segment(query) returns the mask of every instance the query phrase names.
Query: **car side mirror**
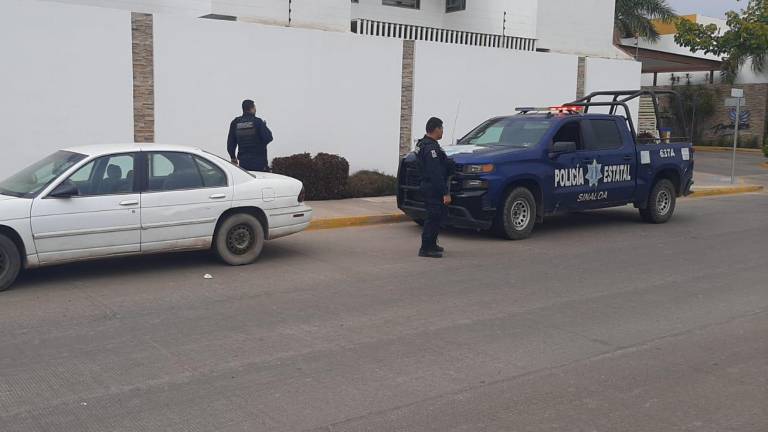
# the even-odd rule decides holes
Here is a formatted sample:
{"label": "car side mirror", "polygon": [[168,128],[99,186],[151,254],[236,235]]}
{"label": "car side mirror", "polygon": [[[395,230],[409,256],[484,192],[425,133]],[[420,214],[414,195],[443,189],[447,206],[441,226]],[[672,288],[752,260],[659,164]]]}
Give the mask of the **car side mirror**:
{"label": "car side mirror", "polygon": [[74,183],[69,180],[67,180],[57,186],[49,195],[50,197],[57,198],[69,198],[79,195],[79,191],[77,187]]}
{"label": "car side mirror", "polygon": [[555,157],[561,154],[575,152],[577,148],[576,142],[570,141],[558,141],[553,144],[550,154],[550,157]]}

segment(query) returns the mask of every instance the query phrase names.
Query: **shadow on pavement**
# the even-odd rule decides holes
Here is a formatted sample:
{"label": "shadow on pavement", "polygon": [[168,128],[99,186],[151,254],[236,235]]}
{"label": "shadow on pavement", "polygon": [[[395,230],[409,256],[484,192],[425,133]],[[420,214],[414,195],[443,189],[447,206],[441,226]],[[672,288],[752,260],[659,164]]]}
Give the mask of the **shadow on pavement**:
{"label": "shadow on pavement", "polygon": [[[108,258],[64,264],[40,268],[22,272],[17,281],[13,286],[11,290],[28,289],[44,286],[51,283],[59,284],[71,282],[94,282],[110,277],[121,278],[135,276],[138,281],[150,276],[179,272],[187,274],[191,272],[202,275],[206,273],[213,273],[219,270],[233,268],[221,262],[213,252],[203,251],[196,251]],[[292,256],[298,255],[300,251],[288,245],[277,242],[267,242],[258,261],[250,266],[243,266],[251,270],[258,270],[259,266],[268,264]]]}

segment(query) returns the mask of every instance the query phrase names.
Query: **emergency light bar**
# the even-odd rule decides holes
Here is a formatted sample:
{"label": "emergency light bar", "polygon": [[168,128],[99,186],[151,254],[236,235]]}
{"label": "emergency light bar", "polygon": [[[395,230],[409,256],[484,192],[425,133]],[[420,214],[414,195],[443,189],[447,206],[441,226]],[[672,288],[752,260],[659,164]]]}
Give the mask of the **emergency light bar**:
{"label": "emergency light bar", "polygon": [[574,106],[565,105],[561,106],[541,107],[517,107],[515,110],[523,114],[526,114],[530,112],[536,112],[556,114],[571,114],[580,113],[585,109],[581,106]]}

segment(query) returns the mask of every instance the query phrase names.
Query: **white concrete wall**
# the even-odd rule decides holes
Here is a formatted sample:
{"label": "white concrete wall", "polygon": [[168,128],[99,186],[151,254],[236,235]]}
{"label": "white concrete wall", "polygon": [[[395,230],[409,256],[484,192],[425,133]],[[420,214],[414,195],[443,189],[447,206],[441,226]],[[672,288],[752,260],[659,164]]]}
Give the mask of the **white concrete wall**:
{"label": "white concrete wall", "polygon": [[504,26],[504,11],[507,11],[507,35],[512,36],[536,38],[537,0],[467,0],[467,7],[465,11],[446,13],[446,0],[421,0],[421,6],[419,10],[383,5],[381,0],[359,0],[359,3],[352,4],[352,18],[356,19],[361,18],[389,22],[482,33],[501,34]]}
{"label": "white concrete wall", "polygon": [[[351,17],[349,0],[293,0],[290,7],[292,11],[291,16],[291,26],[338,31],[349,31]],[[212,0],[212,7],[213,13],[227,15],[237,16],[238,20],[278,25],[288,25],[289,0]]]}
{"label": "white concrete wall", "polygon": [[[597,91],[624,90],[640,90],[641,84],[641,62],[622,60],[614,60],[598,58],[586,58],[586,71],[585,94]],[[639,99],[628,103],[635,127],[637,127],[639,108]],[[589,112],[608,112],[609,108],[592,108]],[[624,109],[618,108],[617,114],[624,115]],[[593,101],[608,101],[612,99],[611,97]]]}
{"label": "white concrete wall", "polygon": [[538,48],[548,49],[555,52],[615,58],[624,57],[613,46],[613,39],[615,0],[539,0],[538,11]]}
{"label": "white concrete wall", "polygon": [[572,101],[576,95],[578,57],[567,55],[525,52],[442,44],[427,42],[416,42],[416,51],[413,138],[420,138],[424,133],[424,127],[429,117],[436,116],[444,120],[446,133],[443,144],[448,144],[461,137],[482,122],[494,116],[514,114],[517,106],[550,106]]}
{"label": "white concrete wall", "polygon": [[229,123],[240,111],[240,102],[246,98],[255,99],[260,117],[265,118],[276,136],[269,148],[270,157],[306,152],[338,153],[348,159],[352,170],[376,169],[391,173],[396,171],[398,156],[402,47],[401,41],[339,33],[206,20],[192,20],[157,15],[155,22],[156,135],[159,142],[199,146],[220,155],[226,155],[225,146]]}
{"label": "white concrete wall", "polygon": [[133,142],[132,71],[131,54],[131,25],[129,12],[101,8],[85,7],[27,0],[4,0],[0,23],[0,116],[0,147],[4,156],[0,160],[0,178],[55,151],[68,146],[106,142]]}
{"label": "white concrete wall", "polygon": [[190,16],[203,16],[211,13],[211,6],[212,0],[46,0],[48,1],[119,9],[127,10],[135,12],[152,13],[161,13],[176,14]]}

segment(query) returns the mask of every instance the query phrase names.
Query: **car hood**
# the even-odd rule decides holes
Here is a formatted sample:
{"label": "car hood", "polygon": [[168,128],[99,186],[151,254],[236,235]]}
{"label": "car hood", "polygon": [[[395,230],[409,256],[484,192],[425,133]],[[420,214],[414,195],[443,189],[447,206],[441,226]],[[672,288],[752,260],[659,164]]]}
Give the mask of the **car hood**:
{"label": "car hood", "polygon": [[514,154],[527,149],[499,146],[485,146],[463,145],[451,145],[443,147],[443,149],[447,155],[459,163],[488,162],[492,159],[504,155],[509,155]]}
{"label": "car hood", "polygon": [[32,200],[25,198],[19,198],[0,194],[0,221],[4,221],[27,218],[30,216],[30,211]]}

